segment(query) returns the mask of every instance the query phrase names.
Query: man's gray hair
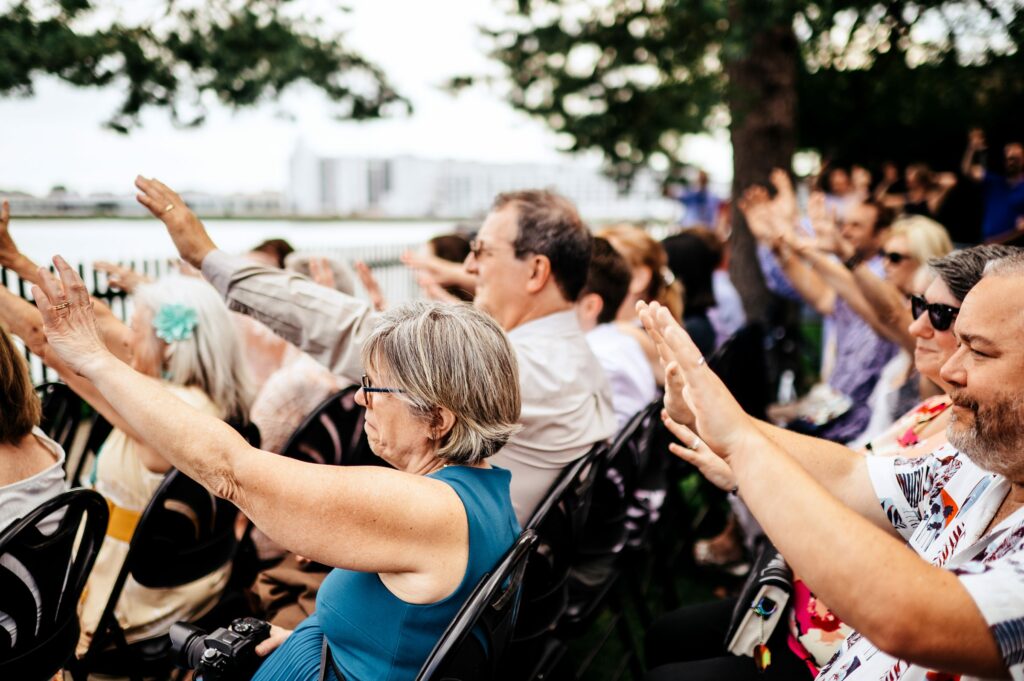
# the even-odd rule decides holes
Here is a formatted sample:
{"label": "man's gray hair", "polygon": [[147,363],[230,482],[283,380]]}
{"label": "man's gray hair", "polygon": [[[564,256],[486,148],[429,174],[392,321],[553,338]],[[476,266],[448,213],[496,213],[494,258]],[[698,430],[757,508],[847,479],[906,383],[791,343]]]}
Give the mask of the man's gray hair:
{"label": "man's gray hair", "polygon": [[987,263],[984,272],[984,276],[1007,276],[1024,275],[1024,249],[1015,249],[1015,253]]}
{"label": "man's gray hair", "polygon": [[980,245],[952,252],[943,257],[930,260],[928,266],[947,286],[958,300],[963,301],[967,294],[978,282],[987,271],[987,267],[991,261],[999,260],[1022,253],[1020,248],[1002,245]]}
{"label": "man's gray hair", "polygon": [[437,456],[452,464],[474,464],[498,451],[518,429],[521,405],[518,367],[515,352],[505,333],[491,317],[467,304],[445,304],[417,300],[388,310],[363,345],[362,358],[364,366],[382,374],[388,385],[406,391],[402,395],[432,429],[440,425],[438,406],[453,412],[455,419],[453,427],[438,443]]}

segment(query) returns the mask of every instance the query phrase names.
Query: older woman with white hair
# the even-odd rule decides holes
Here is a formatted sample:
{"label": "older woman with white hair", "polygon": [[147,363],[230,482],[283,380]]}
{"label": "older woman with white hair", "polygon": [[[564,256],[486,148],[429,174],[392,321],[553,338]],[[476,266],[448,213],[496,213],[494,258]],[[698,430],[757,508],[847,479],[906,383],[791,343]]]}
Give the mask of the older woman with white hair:
{"label": "older woman with white hair", "polygon": [[269,536],[294,552],[335,567],[318,593],[317,612],[291,633],[276,629],[258,651],[264,654],[280,646],[257,673],[256,679],[317,679],[323,649],[333,661],[326,677],[347,679],[412,678],[481,575],[491,569],[520,532],[509,496],[510,473],[486,462],[518,428],[520,397],[516,357],[508,338],[492,319],[469,306],[418,302],[388,311],[362,346],[365,375],[357,399],[366,406],[366,431],[374,452],[397,468],[320,466],[292,460],[253,448],[222,422],[194,409],[114,358],[102,343],[82,280],[59,258],[55,259],[62,283],[41,269],[42,289],[34,289],[49,344],[65,363],[88,379],[161,456],[217,494],[233,502]]}
{"label": "older woman with white hair", "polygon": [[[130,328],[119,322],[98,302],[95,307],[104,311],[103,337],[111,352],[119,353],[118,364],[133,368],[142,380],[211,417],[241,427],[247,423],[252,393],[239,342],[227,308],[211,285],[194,278],[176,276],[139,286],[134,296],[134,311]],[[66,383],[115,427],[100,449],[91,478],[96,489],[105,497],[112,511],[107,534],[89,580],[80,610],[81,630],[79,655],[87,650],[128,551],[128,546],[141,515],[173,464],[146,442],[137,429],[122,416],[121,410],[110,404],[89,380],[66,365],[48,344],[42,332],[42,321],[36,307],[0,287],[0,316],[34,353],[43,358]],[[230,577],[230,565],[177,589],[149,589],[128,578],[114,612],[130,643],[166,633],[170,622],[197,617],[213,605]]]}

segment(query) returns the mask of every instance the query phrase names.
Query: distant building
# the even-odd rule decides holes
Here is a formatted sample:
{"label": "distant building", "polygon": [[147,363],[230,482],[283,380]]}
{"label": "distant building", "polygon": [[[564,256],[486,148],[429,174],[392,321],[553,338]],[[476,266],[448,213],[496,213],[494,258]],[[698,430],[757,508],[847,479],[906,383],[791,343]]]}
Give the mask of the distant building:
{"label": "distant building", "polygon": [[[148,215],[148,211],[137,202],[134,195],[95,194],[83,196],[62,189],[61,191],[53,191],[45,197],[37,197],[23,193],[8,194],[12,213],[18,216],[59,216],[78,217],[97,216],[136,217]],[[249,194],[216,195],[185,191],[181,196],[189,206],[200,215],[206,217],[279,217],[287,212],[284,196],[278,192],[268,192]]]}
{"label": "distant building", "polygon": [[541,164],[522,163],[502,164],[452,160],[431,160],[406,156],[383,159],[349,157],[321,158],[300,142],[291,156],[288,195],[289,210],[299,215],[459,218],[472,218],[486,213],[497,193],[528,188],[551,188],[573,200],[584,215],[591,219],[672,220],[680,211],[675,201],[664,198],[660,185],[650,173],[640,172],[628,192],[621,192],[616,184],[598,170],[583,163]]}

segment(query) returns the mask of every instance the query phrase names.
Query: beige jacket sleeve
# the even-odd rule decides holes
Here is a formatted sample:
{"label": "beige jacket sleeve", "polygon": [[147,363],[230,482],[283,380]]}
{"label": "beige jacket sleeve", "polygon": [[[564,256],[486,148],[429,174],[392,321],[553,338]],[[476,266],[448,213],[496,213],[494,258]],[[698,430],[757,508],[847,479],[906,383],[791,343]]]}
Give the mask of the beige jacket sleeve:
{"label": "beige jacket sleeve", "polygon": [[376,322],[376,315],[368,303],[335,290],[320,285],[296,273],[270,268],[214,250],[202,262],[202,274],[222,295],[230,309],[253,317],[327,367],[331,372],[352,384],[357,384],[363,372],[360,354],[363,341],[372,330]]}

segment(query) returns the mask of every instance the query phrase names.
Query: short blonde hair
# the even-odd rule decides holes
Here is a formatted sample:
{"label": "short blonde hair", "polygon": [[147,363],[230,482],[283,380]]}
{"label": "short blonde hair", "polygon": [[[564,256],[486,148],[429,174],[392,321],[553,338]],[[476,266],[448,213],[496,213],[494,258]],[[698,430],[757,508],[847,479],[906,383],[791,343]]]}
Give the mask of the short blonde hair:
{"label": "short blonde hair", "polygon": [[466,303],[452,304],[416,301],[387,310],[361,348],[364,366],[387,376],[388,383],[405,391],[402,395],[431,428],[439,426],[437,408],[444,407],[456,417],[453,427],[439,442],[436,455],[449,463],[474,464],[498,451],[520,427],[521,396],[516,355],[505,333],[491,317]]}
{"label": "short blonde hair", "polygon": [[18,445],[24,437],[31,433],[33,428],[39,425],[41,414],[40,403],[31,381],[26,364],[4,327],[0,325],[0,444]]}
{"label": "short blonde hair", "polygon": [[921,215],[914,215],[902,218],[893,223],[888,238],[896,236],[902,236],[907,240],[909,253],[922,265],[928,263],[931,259],[944,257],[954,249],[947,231],[940,223]]}

